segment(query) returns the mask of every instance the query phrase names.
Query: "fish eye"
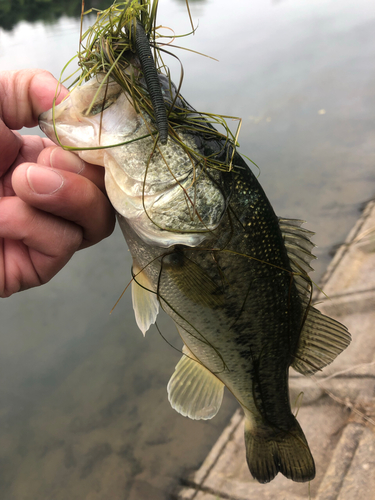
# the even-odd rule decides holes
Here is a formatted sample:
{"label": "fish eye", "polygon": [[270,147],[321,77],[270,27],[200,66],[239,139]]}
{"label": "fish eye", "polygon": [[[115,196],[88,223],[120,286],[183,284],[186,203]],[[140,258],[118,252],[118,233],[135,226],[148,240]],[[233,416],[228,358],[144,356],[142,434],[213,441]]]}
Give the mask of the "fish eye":
{"label": "fish eye", "polygon": [[120,96],[121,92],[116,94],[115,94],[108,97],[103,101],[104,100],[95,103],[90,109],[90,107],[86,109],[83,113],[85,116],[94,116],[100,113],[108,108],[117,101],[118,97]]}

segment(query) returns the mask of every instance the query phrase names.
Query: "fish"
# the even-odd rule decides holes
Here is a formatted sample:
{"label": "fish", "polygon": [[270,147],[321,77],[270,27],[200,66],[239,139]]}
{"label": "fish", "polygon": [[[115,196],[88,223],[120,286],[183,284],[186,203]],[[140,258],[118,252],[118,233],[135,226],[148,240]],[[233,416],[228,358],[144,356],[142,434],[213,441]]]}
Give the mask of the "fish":
{"label": "fish", "polygon": [[[192,419],[211,419],[219,412],[225,386],[234,395],[243,410],[246,457],[250,473],[259,483],[268,483],[279,473],[296,482],[311,481],[315,475],[315,463],[303,431],[291,409],[288,381],[290,367],[303,375],[310,375],[328,365],[349,345],[351,337],[346,327],[321,313],[311,305],[312,282],[308,276],[314,245],[311,241],[312,232],[302,227],[303,221],[277,217],[255,174],[232,144],[214,133],[212,124],[190,106],[166,76],[158,76],[166,107],[181,114],[181,121],[174,135],[170,133],[166,144],[157,141],[157,126],[145,111],[136,110],[131,96],[115,81],[100,73],[86,83],[74,89],[62,103],[39,116],[40,127],[50,139],[73,149],[84,160],[104,167],[106,189],[132,256],[132,300],[137,324],[143,334],[155,323],[160,307],[173,319],[183,343],[182,355],[167,386],[168,397],[172,407],[181,414]],[[186,116],[195,117],[196,128],[186,125]],[[213,159],[219,168],[207,168],[208,161]]]}

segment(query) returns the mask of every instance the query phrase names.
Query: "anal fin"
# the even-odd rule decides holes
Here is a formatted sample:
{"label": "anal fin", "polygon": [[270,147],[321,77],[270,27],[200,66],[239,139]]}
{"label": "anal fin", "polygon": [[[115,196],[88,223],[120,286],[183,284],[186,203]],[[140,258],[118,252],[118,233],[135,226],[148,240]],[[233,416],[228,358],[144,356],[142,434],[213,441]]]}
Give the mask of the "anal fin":
{"label": "anal fin", "polygon": [[175,370],[167,386],[168,398],[172,407],[181,414],[195,420],[204,419],[204,420],[213,418],[217,414],[222,402],[224,389],[224,385],[219,379],[200,363],[188,349],[184,345],[183,352],[184,354],[176,366]]}

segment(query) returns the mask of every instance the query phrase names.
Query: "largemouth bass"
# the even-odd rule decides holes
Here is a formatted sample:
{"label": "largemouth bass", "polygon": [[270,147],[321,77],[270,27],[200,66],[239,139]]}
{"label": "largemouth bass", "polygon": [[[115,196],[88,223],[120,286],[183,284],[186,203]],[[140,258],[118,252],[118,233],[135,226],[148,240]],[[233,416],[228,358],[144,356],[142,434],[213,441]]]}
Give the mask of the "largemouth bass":
{"label": "largemouth bass", "polygon": [[[182,118],[175,137],[169,136],[167,144],[155,143],[155,125],[147,114],[136,111],[130,96],[113,80],[99,88],[103,75],[98,75],[71,93],[69,97],[54,110],[55,129],[51,111],[40,115],[40,126],[47,136],[56,141],[55,130],[63,145],[81,148],[90,148],[125,143],[121,146],[77,152],[84,160],[104,166],[107,193],[118,214],[118,219],[133,258],[132,300],[137,324],[144,334],[155,321],[160,307],[174,320],[184,344],[182,356],[168,384],[168,400],[178,412],[193,419],[210,419],[219,411],[225,385],[236,398],[244,411],[246,455],[251,474],[261,483],[269,482],[280,472],[294,481],[308,481],[315,477],[315,465],[304,434],[291,410],[288,389],[289,366],[303,374],[311,374],[329,364],[350,343],[350,335],[343,325],[325,316],[310,305],[311,282],[308,278],[312,256],[311,232],[301,228],[302,221],[278,218],[257,179],[240,155],[227,143],[211,133],[212,127],[191,109],[166,78],[159,77],[167,107],[173,105],[182,112],[196,116],[199,123],[194,131],[185,125]],[[223,168],[207,168],[201,157],[215,159]],[[233,153],[232,168],[226,168]]]}

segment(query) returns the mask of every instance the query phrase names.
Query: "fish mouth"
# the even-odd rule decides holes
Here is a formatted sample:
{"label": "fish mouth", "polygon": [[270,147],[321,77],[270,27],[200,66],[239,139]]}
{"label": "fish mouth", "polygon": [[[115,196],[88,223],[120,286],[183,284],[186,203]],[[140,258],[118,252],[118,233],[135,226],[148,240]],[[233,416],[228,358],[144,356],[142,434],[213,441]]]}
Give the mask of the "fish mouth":
{"label": "fish mouth", "polygon": [[51,133],[51,130],[53,130],[53,125],[52,127],[51,119],[49,111],[46,111],[39,115],[38,119],[38,123],[40,128],[47,137],[50,137]]}
{"label": "fish mouth", "polygon": [[70,146],[68,138],[68,134],[64,133],[63,126],[60,124],[58,124],[58,135],[56,135],[56,131],[52,119],[50,119],[47,112],[40,114],[38,121],[39,127],[45,135],[57,145],[63,145],[68,147]]}
{"label": "fish mouth", "polygon": [[[38,123],[40,128],[45,135],[50,139],[57,144],[62,142],[61,139],[64,138],[65,140],[65,135],[61,129],[61,125],[59,122],[59,134],[57,138],[54,123],[54,119],[52,113],[52,109],[44,112],[39,115],[38,119]],[[57,126],[56,120],[55,116],[55,123]]]}

